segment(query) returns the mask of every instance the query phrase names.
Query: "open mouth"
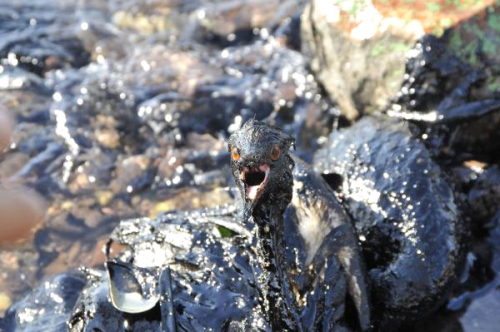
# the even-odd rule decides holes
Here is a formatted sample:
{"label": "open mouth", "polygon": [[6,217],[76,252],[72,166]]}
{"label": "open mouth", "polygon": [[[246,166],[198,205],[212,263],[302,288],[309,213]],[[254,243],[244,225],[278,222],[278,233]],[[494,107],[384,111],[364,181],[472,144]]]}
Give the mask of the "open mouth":
{"label": "open mouth", "polygon": [[255,200],[259,198],[263,191],[266,183],[270,168],[268,164],[264,164],[255,168],[251,168],[243,167],[240,172],[240,180],[244,183],[245,187],[245,197],[251,200]]}

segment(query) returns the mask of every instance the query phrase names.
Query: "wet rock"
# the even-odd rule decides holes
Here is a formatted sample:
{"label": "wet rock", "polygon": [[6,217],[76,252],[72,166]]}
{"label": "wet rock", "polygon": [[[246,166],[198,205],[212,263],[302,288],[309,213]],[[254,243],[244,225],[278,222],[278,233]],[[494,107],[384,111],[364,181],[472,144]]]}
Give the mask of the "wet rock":
{"label": "wet rock", "polygon": [[[4,265],[0,274],[0,287],[2,288],[3,292],[11,301],[13,303],[26,295],[26,290],[29,289],[31,284],[36,283],[36,277],[34,277],[37,256],[30,252],[28,243],[24,243],[24,244],[15,248],[3,248],[0,257]],[[5,308],[0,314],[3,318],[7,308]]]}
{"label": "wet rock", "polygon": [[[58,211],[54,211],[42,229],[35,234],[33,246],[34,246],[37,254],[37,267],[35,272],[39,275],[52,275],[68,269],[75,268],[84,265],[90,265],[93,258],[92,253],[97,243],[107,238],[109,234],[118,221],[116,217],[103,215],[98,212],[83,208],[75,204],[75,206],[62,206],[68,210]],[[131,214],[129,210],[123,209],[126,213]]]}
{"label": "wet rock", "polygon": [[152,36],[170,42],[179,40],[183,43],[191,43],[195,41],[224,47],[225,46],[246,43],[259,37],[261,28],[267,33],[303,6],[303,2],[298,0],[276,1],[270,1],[254,0],[250,1],[232,0],[214,1],[198,0],[189,2],[177,1],[154,1],[131,3],[119,3],[104,9],[109,11],[115,25],[124,31],[133,31],[141,35]]}
{"label": "wet rock", "polygon": [[71,272],[54,277],[45,281],[39,289],[26,296],[24,299],[15,304],[6,312],[4,320],[0,324],[3,330],[8,331],[63,331],[67,330],[66,323],[81,290],[85,284],[85,279],[84,275],[78,272]]}
{"label": "wet rock", "polygon": [[[186,128],[185,120],[188,121],[188,127],[190,122],[193,122],[186,119],[187,116],[193,117],[195,114],[189,114],[189,110],[192,105],[188,99],[177,93],[158,94],[152,98],[147,100],[140,104],[138,108],[139,112],[139,116],[153,131],[157,135],[166,132],[179,132],[180,127]],[[170,138],[171,140],[175,140],[175,133],[174,137]],[[189,126],[187,132],[190,129]]]}
{"label": "wet rock", "polygon": [[46,148],[38,153],[33,154],[31,159],[23,167],[17,174],[16,172],[16,177],[25,178],[35,175],[41,176],[47,174],[47,170],[53,167],[53,163],[62,155],[64,151],[62,145],[58,142],[51,142],[47,144]]}
{"label": "wet rock", "polygon": [[3,36],[0,46],[0,58],[2,65],[20,67],[41,76],[48,71],[68,67],[74,67],[78,68],[88,64],[90,58],[89,54],[83,47],[76,35],[76,29],[71,29],[71,21],[72,13],[67,12],[62,16],[54,7],[40,6],[23,6],[6,4],[1,14],[2,20],[0,31]]}
{"label": "wet rock", "polygon": [[46,90],[43,80],[35,74],[26,71],[18,67],[8,66],[2,65],[0,71],[0,89],[8,91],[14,91],[21,88],[28,88],[38,90]]}
{"label": "wet rock", "polygon": [[174,41],[184,37],[192,28],[193,22],[197,16],[193,17],[193,13],[205,3],[211,3],[204,0],[197,0],[188,2],[175,0],[171,1],[164,1],[155,0],[151,1],[125,2],[112,3],[112,5],[104,6],[98,2],[92,5],[96,7],[100,7],[109,14],[112,18],[113,25],[119,28],[124,32],[142,36],[152,36],[168,41]]}
{"label": "wet rock", "polygon": [[315,169],[320,172],[337,188],[339,196],[348,212],[354,219],[372,284],[372,298],[377,311],[374,315],[391,328],[395,328],[399,321],[407,319],[415,320],[434,311],[446,300],[464,264],[466,226],[461,216],[457,202],[442,170],[431,159],[429,153],[421,142],[413,139],[407,124],[388,119],[367,117],[363,119],[351,128],[333,133],[327,145],[315,155]]}
{"label": "wet rock", "polygon": [[[490,93],[481,93],[482,98],[491,98],[497,79],[496,69],[488,69],[496,60],[493,50],[498,48],[498,32],[496,18],[497,6],[490,2],[467,5],[457,2],[436,1],[425,5],[408,1],[377,2],[363,1],[331,2],[313,1],[307,8],[302,18],[303,50],[312,55],[311,66],[316,75],[331,97],[340,104],[343,114],[352,121],[361,114],[385,108],[403,82],[412,82],[416,78],[404,71],[406,54],[412,59],[414,51],[408,52],[415,42],[426,34],[434,34],[438,37],[444,34],[444,44],[460,59],[478,69],[485,69],[487,78],[480,91],[490,87]],[[415,62],[421,65],[451,67],[453,62],[425,61]],[[403,89],[416,101],[425,103],[426,99],[417,97],[419,91],[415,89]],[[436,82],[429,82],[438,88],[445,88],[460,81],[446,80],[446,84],[441,85]],[[481,58],[485,58],[485,63],[477,60]],[[441,80],[443,76],[437,76],[436,80]]]}
{"label": "wet rock", "polygon": [[447,307],[450,312],[459,312],[465,310],[464,314],[459,318],[462,328],[466,331],[472,331],[475,329],[494,330],[494,320],[490,315],[490,310],[498,305],[499,298],[498,289],[500,282],[498,275],[500,268],[499,228],[500,214],[497,209],[497,212],[488,222],[481,225],[475,225],[476,230],[475,235],[472,241],[472,249],[468,256],[468,269],[466,275],[462,276],[462,281],[460,285],[454,292],[454,294]]}
{"label": "wet rock", "polygon": [[467,312],[460,318],[461,328],[465,331],[473,331],[475,330],[490,331],[494,332],[497,321],[495,317],[495,312],[494,308],[497,308],[500,304],[500,295],[498,289],[496,288],[483,297],[475,300],[468,308]]}
{"label": "wet rock", "polygon": [[[489,156],[499,149],[496,127],[499,123],[500,97],[496,88],[498,81],[498,56],[494,50],[500,45],[499,32],[495,19],[498,9],[498,5],[491,5],[479,13],[446,30],[442,37],[427,36],[420,40],[410,52],[406,66],[406,74],[401,89],[388,110],[389,115],[403,118],[420,123],[426,134],[434,140],[428,143],[436,153],[446,158],[457,157],[466,160],[471,158],[489,160]],[[486,42],[477,42],[486,38]]]}
{"label": "wet rock", "polygon": [[133,182],[138,180],[146,171],[150,165],[151,161],[147,156],[141,155],[136,156],[132,156],[123,160],[124,161],[118,161],[116,169],[115,168],[116,176],[110,184],[110,188],[116,193],[126,191],[131,192],[134,190],[133,186]]}
{"label": "wet rock", "polygon": [[477,80],[477,75],[470,77],[466,75],[471,73],[471,68],[461,61],[451,52],[446,48],[446,44],[439,38],[432,35],[428,35],[421,39],[414,47],[410,53],[406,63],[406,77],[398,94],[396,103],[404,105],[408,110],[420,110],[423,112],[438,106],[446,96],[451,96],[454,90],[464,84],[464,78],[466,78],[467,85],[461,89],[462,93],[454,93],[455,96],[463,98],[467,96],[467,91],[472,83]]}
{"label": "wet rock", "polygon": [[172,149],[167,151],[165,157],[160,160],[158,167],[158,175],[163,179],[173,179],[175,175],[177,168],[185,164],[187,156],[189,153],[189,151],[182,151]]}
{"label": "wet rock", "polygon": [[[177,96],[180,100],[191,97],[194,92],[197,85],[212,81],[223,73],[217,64],[209,58],[214,55],[211,50],[208,50],[198,45],[192,45],[192,49],[188,50],[179,45],[163,45],[159,44],[148,50],[138,49],[132,50],[136,57],[126,59],[127,67],[125,71],[121,73],[126,80],[127,85],[134,89],[143,88],[136,85],[141,84],[149,86],[145,91],[141,91],[143,96],[140,100],[146,100],[160,94],[165,93],[174,92],[169,95],[171,98]],[[122,72],[117,68],[118,73]],[[162,96],[159,96],[160,102]],[[132,75],[125,75],[133,73]]]}
{"label": "wet rock", "polygon": [[454,175],[460,185],[468,204],[466,214],[471,221],[472,231],[471,248],[467,258],[467,268],[447,307],[449,311],[456,312],[465,311],[464,315],[460,317],[460,321],[465,329],[473,330],[475,326],[479,328],[490,329],[491,322],[487,320],[479,320],[480,315],[487,315],[490,306],[494,306],[498,299],[497,289],[499,284],[498,275],[500,265],[499,260],[498,231],[500,206],[498,202],[499,190],[499,178],[498,165],[489,165],[476,161],[469,161],[460,166],[453,168]]}
{"label": "wet rock", "polygon": [[424,34],[423,26],[416,20],[406,21],[390,13],[381,12],[369,1],[326,2],[322,1],[312,1],[306,8],[302,17],[302,48],[311,58],[311,68],[331,98],[338,103],[343,115],[352,122],[361,115],[385,107],[389,100],[398,90],[404,76],[404,55],[418,38]]}
{"label": "wet rock", "polygon": [[[152,129],[155,134],[164,136],[165,140],[181,145],[185,143],[186,135],[194,131],[199,134],[209,134],[215,137],[227,135],[237,129],[246,121],[254,116],[258,119],[268,118],[275,124],[297,134],[305,148],[316,147],[318,138],[327,135],[339,113],[334,105],[322,97],[320,88],[306,68],[306,64],[301,54],[286,48],[271,36],[249,45],[229,47],[213,55],[217,56],[217,61],[202,61],[196,60],[195,54],[185,54],[181,57],[172,55],[172,67],[175,73],[173,77],[184,83],[170,86],[171,91],[154,95],[140,104],[138,108],[139,118]],[[209,74],[203,68],[211,68]]]}
{"label": "wet rock", "polygon": [[150,34],[164,32],[176,26],[172,22],[172,16],[168,15],[168,10],[165,10],[163,14],[157,13],[159,14],[146,15],[143,13],[133,13],[126,11],[119,11],[113,14],[113,20],[115,25],[121,28],[132,28],[138,31],[146,34]]}
{"label": "wet rock", "polygon": [[[207,211],[200,214],[168,214],[157,220],[142,219],[125,221],[113,232],[112,239],[127,246],[127,249],[118,255],[117,262],[133,262],[137,269],[149,269],[153,274],[167,264],[171,271],[171,286],[174,314],[178,327],[197,329],[204,327],[210,327],[215,330],[222,330],[229,322],[241,320],[252,315],[253,300],[247,302],[257,290],[248,283],[251,274],[248,259],[237,234],[244,235],[245,230],[235,223],[231,216],[214,212]],[[70,324],[70,330],[78,331],[93,327],[123,329],[132,316],[120,312],[110,305],[107,299],[109,291],[107,277],[96,272],[87,285],[87,290],[77,303]],[[139,331],[138,322],[156,325],[157,330],[162,317],[154,310],[130,320],[130,329]],[[218,224],[231,229],[233,236],[223,239],[217,229]],[[163,238],[159,243],[154,238]]]}
{"label": "wet rock", "polygon": [[280,43],[295,51],[300,51],[301,47],[301,38],[300,34],[301,24],[301,15],[303,11],[303,7],[301,9],[292,15],[291,17],[287,18],[278,26],[273,34]]}
{"label": "wet rock", "polygon": [[463,187],[463,191],[467,196],[469,209],[467,213],[471,218],[476,229],[482,229],[494,216],[500,208],[500,204],[497,203],[500,201],[500,171],[497,165],[488,166],[485,164],[470,161],[465,163],[462,167],[458,167],[454,169],[455,174],[461,174],[459,181]]}
{"label": "wet rock", "polygon": [[103,129],[102,130],[98,130],[95,134],[97,141],[105,147],[111,149],[115,149],[119,147],[120,143],[119,141],[120,137],[117,131],[112,129]]}
{"label": "wet rock", "polygon": [[221,39],[222,43],[228,44],[237,41],[241,38],[252,38],[253,31],[257,31],[262,28],[269,30],[276,26],[282,21],[296,12],[302,5],[302,1],[294,0],[279,1],[275,0],[268,1],[258,0],[246,1],[234,0],[208,3],[196,11],[193,15],[198,19],[199,29],[196,33],[205,38],[210,38],[210,34]]}
{"label": "wet rock", "polygon": [[220,57],[227,75],[211,86],[206,85],[199,88],[199,107],[224,110],[231,121],[227,129],[229,133],[235,131],[245,122],[255,115],[257,119],[269,118],[270,122],[281,127],[298,137],[298,144],[306,148],[310,148],[316,144],[316,140],[330,130],[334,121],[338,115],[338,111],[333,104],[323,98],[319,87],[313,76],[308,72],[304,58],[297,52],[289,50],[278,43],[273,37],[248,46],[227,48],[220,53]]}

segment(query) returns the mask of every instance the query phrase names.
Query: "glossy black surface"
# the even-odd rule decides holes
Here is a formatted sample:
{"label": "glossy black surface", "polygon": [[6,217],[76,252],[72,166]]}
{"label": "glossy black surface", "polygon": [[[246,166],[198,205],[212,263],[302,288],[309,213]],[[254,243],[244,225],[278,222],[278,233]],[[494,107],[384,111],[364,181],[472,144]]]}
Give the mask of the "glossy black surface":
{"label": "glossy black surface", "polygon": [[333,133],[326,147],[318,151],[315,157],[315,168],[318,172],[339,174],[343,180],[337,194],[354,221],[371,281],[372,300],[377,311],[376,315],[383,324],[397,325],[399,319],[415,319],[433,311],[444,302],[463,269],[465,254],[464,238],[466,227],[453,193],[444,173],[432,159],[424,145],[413,138],[406,123],[383,118],[367,117],[348,129]]}

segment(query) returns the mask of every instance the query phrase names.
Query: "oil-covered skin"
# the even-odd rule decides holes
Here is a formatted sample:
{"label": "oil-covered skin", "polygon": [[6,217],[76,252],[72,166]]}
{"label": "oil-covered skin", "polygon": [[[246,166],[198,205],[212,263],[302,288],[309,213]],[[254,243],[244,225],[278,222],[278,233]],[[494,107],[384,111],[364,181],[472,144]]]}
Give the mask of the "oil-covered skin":
{"label": "oil-covered skin", "polygon": [[[370,308],[368,287],[365,280],[366,276],[364,265],[362,261],[356,232],[350,219],[338,201],[331,189],[323,178],[311,169],[309,165],[297,158],[293,157],[295,164],[293,175],[294,180],[291,206],[297,215],[297,225],[298,231],[306,246],[306,255],[305,266],[312,264],[313,275],[309,274],[306,280],[310,281],[321,268],[325,261],[337,259],[346,275],[349,294],[355,305],[358,314],[359,326],[363,331],[370,328]],[[325,280],[331,284],[332,280]]]}
{"label": "oil-covered skin", "polygon": [[413,139],[405,123],[381,118],[367,117],[348,129],[333,133],[326,147],[317,152],[315,159],[315,169],[324,174],[338,174],[343,178],[338,194],[349,214],[353,217],[361,244],[371,283],[371,293],[380,329],[397,328],[398,324],[409,319],[417,319],[433,311],[443,303],[461,272],[464,261],[464,241],[465,227],[452,191],[439,166],[432,161],[428,152],[422,143]]}
{"label": "oil-covered skin", "polygon": [[[294,143],[294,139],[279,129],[257,121],[251,120],[230,137],[228,145],[231,155],[231,169],[244,203],[244,221],[253,231],[256,250],[256,259],[251,261],[260,295],[259,304],[268,317],[272,329],[296,331],[323,328],[330,330],[327,307],[321,307],[315,314],[320,315],[325,314],[322,321],[313,326],[305,324],[299,316],[298,305],[294,298],[293,288],[284,263],[285,250],[283,213],[293,198],[295,210],[297,214],[297,228],[305,244],[306,250],[305,264],[308,268],[306,282],[298,287],[299,293],[306,293],[315,283],[314,278],[327,290],[331,287],[335,288],[335,279],[324,278],[330,264],[340,264],[347,276],[347,282],[359,315],[360,326],[364,331],[370,327],[370,315],[363,267],[361,262],[354,230],[325,182],[317,176],[300,160],[294,161],[289,152]],[[298,169],[293,171],[295,163]]]}
{"label": "oil-covered skin", "polygon": [[284,244],[283,237],[284,222],[283,215],[292,197],[293,178],[292,173],[294,163],[288,153],[294,142],[293,138],[276,128],[267,126],[263,123],[251,120],[244,125],[242,129],[236,132],[230,137],[228,145],[231,155],[231,167],[234,179],[241,193],[244,204],[244,222],[254,229],[253,243],[256,248],[256,259],[251,261],[260,294],[259,303],[262,309],[266,314],[273,330],[303,331],[297,304],[294,298],[291,284],[283,268],[282,261]]}

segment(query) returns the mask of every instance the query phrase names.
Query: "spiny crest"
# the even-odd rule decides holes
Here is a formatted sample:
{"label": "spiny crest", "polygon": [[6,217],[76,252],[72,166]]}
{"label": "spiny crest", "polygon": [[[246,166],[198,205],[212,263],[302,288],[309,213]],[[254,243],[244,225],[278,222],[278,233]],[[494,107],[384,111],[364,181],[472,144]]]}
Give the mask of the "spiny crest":
{"label": "spiny crest", "polygon": [[265,143],[265,145],[272,145],[279,144],[283,147],[288,148],[293,145],[295,141],[293,137],[283,131],[279,128],[275,127],[254,119],[250,119],[244,124],[242,128],[232,134],[229,139],[229,149],[233,146],[252,145]]}

